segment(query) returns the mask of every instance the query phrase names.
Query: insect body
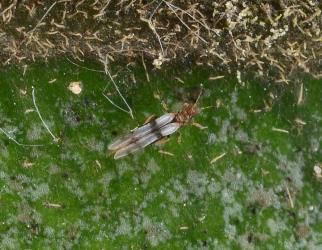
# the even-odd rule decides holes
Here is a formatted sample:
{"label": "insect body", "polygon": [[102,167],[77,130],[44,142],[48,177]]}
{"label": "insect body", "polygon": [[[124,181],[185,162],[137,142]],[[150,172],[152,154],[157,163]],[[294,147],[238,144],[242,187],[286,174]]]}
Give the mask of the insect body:
{"label": "insect body", "polygon": [[114,142],[108,146],[108,150],[115,151],[114,159],[118,159],[141,149],[175,132],[184,124],[188,121],[197,113],[197,109],[195,104],[189,104],[185,103],[181,111],[174,113],[167,113],[156,119],[136,129],[127,135],[118,139]]}

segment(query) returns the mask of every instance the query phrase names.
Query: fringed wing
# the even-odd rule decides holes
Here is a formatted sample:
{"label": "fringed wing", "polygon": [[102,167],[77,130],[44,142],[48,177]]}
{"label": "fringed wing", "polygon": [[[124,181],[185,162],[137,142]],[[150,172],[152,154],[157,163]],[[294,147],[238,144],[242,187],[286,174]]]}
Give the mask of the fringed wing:
{"label": "fringed wing", "polygon": [[160,128],[169,123],[174,119],[175,115],[174,113],[166,113],[160,117],[136,129],[132,132],[118,139],[112,143],[108,146],[108,149],[113,151],[118,150],[138,140],[151,132]]}
{"label": "fringed wing", "polygon": [[114,159],[118,159],[127,155],[134,152],[144,148],[145,147],[158,140],[175,132],[179,128],[181,124],[179,123],[169,123],[171,124],[167,124],[159,129],[160,130],[155,130],[150,133],[147,134],[136,141],[127,145],[127,146],[121,148],[115,153],[114,158]]}

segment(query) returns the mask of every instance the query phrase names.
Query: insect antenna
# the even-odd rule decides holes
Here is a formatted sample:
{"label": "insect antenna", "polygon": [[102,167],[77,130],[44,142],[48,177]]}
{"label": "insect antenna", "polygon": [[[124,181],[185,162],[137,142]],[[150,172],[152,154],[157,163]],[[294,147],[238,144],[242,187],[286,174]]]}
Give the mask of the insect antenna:
{"label": "insect antenna", "polygon": [[203,92],[203,85],[201,82],[200,87],[200,91],[196,100],[193,106],[193,107],[197,107],[196,106],[198,103],[201,96]]}

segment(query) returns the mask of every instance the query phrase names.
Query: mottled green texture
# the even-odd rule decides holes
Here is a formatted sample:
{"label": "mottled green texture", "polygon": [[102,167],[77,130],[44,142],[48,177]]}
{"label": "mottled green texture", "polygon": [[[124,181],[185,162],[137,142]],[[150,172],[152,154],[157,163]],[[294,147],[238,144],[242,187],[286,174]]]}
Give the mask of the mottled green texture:
{"label": "mottled green texture", "polygon": [[[146,82],[144,70],[125,67],[113,67],[113,73],[118,73],[115,79],[136,115],[134,121],[127,114],[116,109],[102,96],[102,90],[110,81],[103,73],[90,71],[74,66],[67,62],[54,62],[49,64],[29,65],[23,77],[23,69],[11,68],[1,70],[0,87],[0,127],[22,144],[45,144],[41,147],[19,146],[0,133],[0,237],[1,249],[33,248],[100,249],[144,249],[153,247],[163,249],[322,249],[321,183],[314,175],[313,166],[322,160],[322,136],[321,81],[304,80],[304,104],[296,105],[301,86],[267,86],[256,80],[245,81],[242,85],[228,78],[208,82],[209,74],[207,70],[196,69],[191,72],[184,70],[169,70],[165,73],[150,72],[151,83]],[[164,144],[151,146],[132,156],[116,161],[106,151],[107,145],[116,137],[143,123],[147,116],[164,114],[161,100],[172,110],[196,90],[191,87],[204,83],[204,91],[198,107],[212,107],[201,110],[193,120],[209,128],[202,130],[192,125],[184,126]],[[33,107],[31,86],[35,87],[36,100],[41,114],[55,136],[61,139],[55,144],[50,135],[43,126],[36,112],[25,112]],[[83,91],[79,96],[72,94],[67,88],[70,81],[82,81]],[[112,95],[113,101],[123,105],[117,95]],[[211,165],[211,160],[224,153],[223,157]],[[62,207],[46,207],[46,203],[58,204]],[[287,188],[291,195],[294,208],[290,205]],[[114,86],[108,85],[109,92],[115,94]],[[303,120],[306,125],[295,123],[296,118]],[[285,129],[288,133],[271,130],[272,128]],[[159,154],[159,150],[170,152],[174,155]],[[185,84],[174,80],[178,76],[184,80]],[[87,64],[91,68],[100,68],[96,65]],[[56,77],[57,82],[47,83]],[[136,80],[134,84],[132,74]]]}

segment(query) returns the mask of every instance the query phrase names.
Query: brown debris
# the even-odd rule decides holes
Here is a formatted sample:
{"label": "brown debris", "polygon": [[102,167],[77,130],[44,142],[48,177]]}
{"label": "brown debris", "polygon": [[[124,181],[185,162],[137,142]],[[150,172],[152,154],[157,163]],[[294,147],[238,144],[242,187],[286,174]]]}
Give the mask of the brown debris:
{"label": "brown debris", "polygon": [[318,1],[264,1],[260,3],[253,1],[170,1],[162,0],[145,3],[140,0],[129,0],[113,1],[109,0],[73,1],[15,1],[0,2],[0,61],[3,65],[28,61],[47,60],[53,56],[67,55],[78,61],[88,57],[98,60],[107,57],[111,61],[121,60],[130,61],[141,60],[145,64],[159,68],[172,62],[189,65],[193,63],[214,68],[214,72],[221,74],[235,72],[254,72],[265,79],[272,80],[280,84],[289,84],[299,74],[308,74],[321,78],[322,30],[321,5]]}

